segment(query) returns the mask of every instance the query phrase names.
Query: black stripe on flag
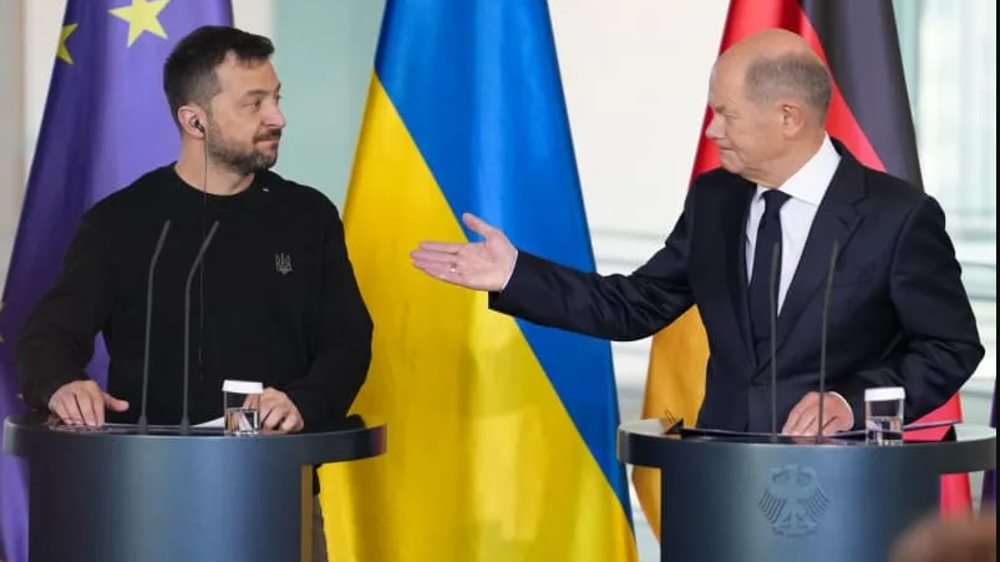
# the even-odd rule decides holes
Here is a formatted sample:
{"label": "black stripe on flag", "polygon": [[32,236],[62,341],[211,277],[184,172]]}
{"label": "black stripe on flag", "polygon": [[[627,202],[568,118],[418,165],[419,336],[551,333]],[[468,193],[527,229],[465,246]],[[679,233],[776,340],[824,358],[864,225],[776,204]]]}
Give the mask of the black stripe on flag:
{"label": "black stripe on flag", "polygon": [[912,115],[906,88],[895,17],[891,0],[800,0],[803,11],[811,22],[822,44],[830,70],[856,120],[889,173],[907,180],[923,190]]}

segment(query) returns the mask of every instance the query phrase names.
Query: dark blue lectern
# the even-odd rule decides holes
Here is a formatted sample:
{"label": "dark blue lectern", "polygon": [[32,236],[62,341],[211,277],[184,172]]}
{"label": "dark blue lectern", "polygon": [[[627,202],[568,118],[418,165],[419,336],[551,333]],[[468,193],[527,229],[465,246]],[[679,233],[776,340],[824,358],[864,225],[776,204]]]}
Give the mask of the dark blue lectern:
{"label": "dark blue lectern", "polygon": [[661,469],[661,561],[669,562],[886,562],[895,539],[908,527],[939,509],[940,477],[944,474],[982,471],[996,466],[996,432],[993,428],[968,425],[955,425],[953,438],[940,442],[909,442],[894,446],[874,446],[858,438],[800,439],[767,436],[685,435],[667,430],[660,420],[651,419],[625,423],[619,428],[619,458],[628,464]]}
{"label": "dark blue lectern", "polygon": [[351,419],[330,430],[291,435],[224,436],[221,429],[194,429],[182,436],[176,427],[153,427],[143,435],[130,425],[110,425],[94,432],[50,424],[46,415],[7,418],[4,427],[4,451],[27,459],[29,479],[29,556],[31,562],[206,562],[228,561],[253,562],[294,562],[302,559],[304,512],[303,478],[310,478],[313,464],[355,460],[382,454],[386,447],[386,427]]}

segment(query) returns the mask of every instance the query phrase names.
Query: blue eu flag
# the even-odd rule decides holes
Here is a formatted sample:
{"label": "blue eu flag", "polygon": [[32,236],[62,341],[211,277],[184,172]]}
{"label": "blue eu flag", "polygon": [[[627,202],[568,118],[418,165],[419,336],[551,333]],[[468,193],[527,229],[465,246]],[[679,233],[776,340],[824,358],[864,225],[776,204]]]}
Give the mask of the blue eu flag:
{"label": "blue eu flag", "polygon": [[[23,321],[54,279],[80,216],[92,205],[151,169],[175,160],[179,146],[179,136],[162,89],[162,64],[178,40],[201,25],[232,25],[231,0],[68,0],[37,148],[31,170],[0,310],[0,419],[21,411],[12,349]],[[25,472],[20,460],[5,454],[0,459],[0,559],[10,562],[27,562],[27,494]],[[99,341],[88,372],[104,387],[107,361]]]}

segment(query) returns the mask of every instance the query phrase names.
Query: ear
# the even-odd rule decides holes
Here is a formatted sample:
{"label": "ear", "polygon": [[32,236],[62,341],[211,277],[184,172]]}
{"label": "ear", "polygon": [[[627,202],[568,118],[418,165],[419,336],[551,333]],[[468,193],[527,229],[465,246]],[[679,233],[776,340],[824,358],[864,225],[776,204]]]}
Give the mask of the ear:
{"label": "ear", "polygon": [[782,100],[777,104],[780,124],[783,134],[787,137],[791,137],[796,135],[807,125],[806,120],[810,117],[802,104],[795,100]]}
{"label": "ear", "polygon": [[177,114],[178,121],[185,132],[190,135],[196,138],[204,138],[205,134],[205,129],[204,125],[205,121],[204,112],[199,107],[192,105],[186,105],[179,108]]}

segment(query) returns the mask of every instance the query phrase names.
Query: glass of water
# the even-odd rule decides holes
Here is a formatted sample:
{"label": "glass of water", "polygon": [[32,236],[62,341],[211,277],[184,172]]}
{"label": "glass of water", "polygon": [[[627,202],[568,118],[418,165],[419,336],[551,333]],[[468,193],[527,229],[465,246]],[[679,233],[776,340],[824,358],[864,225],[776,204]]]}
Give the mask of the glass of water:
{"label": "glass of water", "polygon": [[263,385],[259,382],[232,380],[226,380],[223,385],[224,407],[224,421],[225,435],[257,435],[261,429],[259,408],[260,396],[263,390]]}
{"label": "glass of water", "polygon": [[894,445],[903,443],[904,406],[905,402],[905,389],[901,387],[866,388],[864,399],[865,403],[866,439],[868,443],[880,445]]}

